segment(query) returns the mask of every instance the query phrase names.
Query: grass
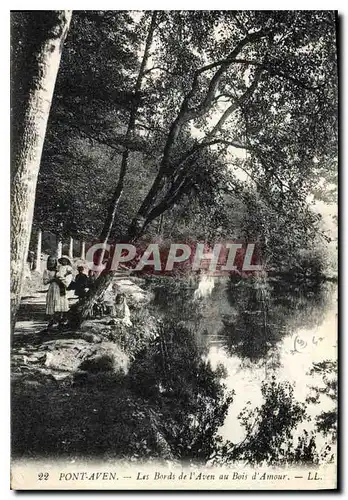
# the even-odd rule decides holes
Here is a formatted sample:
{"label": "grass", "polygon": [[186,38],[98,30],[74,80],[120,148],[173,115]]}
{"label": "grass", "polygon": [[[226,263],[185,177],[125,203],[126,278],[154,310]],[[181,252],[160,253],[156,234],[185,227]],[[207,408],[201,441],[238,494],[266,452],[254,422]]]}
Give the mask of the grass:
{"label": "grass", "polygon": [[161,451],[156,439],[157,431],[153,422],[152,413],[142,398],[133,394],[127,384],[117,376],[104,374],[90,375],[61,383],[49,382],[43,385],[28,385],[17,381],[13,384],[12,393],[12,455],[17,458],[29,456],[34,457],[55,456],[75,458],[118,457],[159,457]]}

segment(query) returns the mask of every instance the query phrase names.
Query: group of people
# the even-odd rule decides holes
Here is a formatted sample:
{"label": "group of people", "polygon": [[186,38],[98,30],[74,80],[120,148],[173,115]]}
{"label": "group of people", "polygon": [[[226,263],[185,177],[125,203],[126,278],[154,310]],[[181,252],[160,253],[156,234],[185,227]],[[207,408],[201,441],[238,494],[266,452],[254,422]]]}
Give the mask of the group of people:
{"label": "group of people", "polygon": [[[77,274],[73,278],[73,269],[72,264],[68,256],[63,255],[60,259],[52,256],[48,257],[46,269],[43,275],[43,281],[45,285],[49,285],[46,298],[46,315],[49,317],[48,330],[54,327],[63,328],[68,325],[68,318],[67,314],[69,310],[68,291],[73,290],[76,297],[80,300],[85,297],[89,289],[93,286],[95,279],[94,273],[90,270],[87,276],[85,273],[85,268],[81,265],[77,267]],[[130,326],[130,312],[124,294],[118,293],[115,287],[112,288],[115,296],[115,300],[110,308],[110,315],[115,318],[121,319],[126,325]]]}

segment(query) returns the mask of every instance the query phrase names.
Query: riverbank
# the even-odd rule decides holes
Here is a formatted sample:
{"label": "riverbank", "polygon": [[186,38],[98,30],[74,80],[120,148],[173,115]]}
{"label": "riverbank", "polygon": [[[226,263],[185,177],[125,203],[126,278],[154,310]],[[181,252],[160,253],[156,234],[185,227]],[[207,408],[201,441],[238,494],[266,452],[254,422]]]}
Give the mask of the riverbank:
{"label": "riverbank", "polygon": [[[277,396],[290,390],[292,378],[284,379],[274,388],[268,383],[281,373],[283,346],[290,341],[288,365],[292,367],[292,358],[300,366],[292,353],[295,348],[301,360],[305,355],[302,340],[304,327],[310,335],[305,341],[308,348],[322,345],[325,332],[317,334],[316,329],[323,323],[332,292],[331,286],[304,286],[303,282],[289,283],[271,279],[266,282],[248,279],[235,283],[231,280],[180,280],[157,277],[148,280],[126,277],[118,280],[117,287],[124,292],[130,308],[132,326],[127,326],[106,317],[84,321],[78,330],[46,334],[36,327],[44,318],[44,294],[25,298],[22,304],[30,308],[21,312],[13,344],[12,369],[12,451],[16,458],[57,456],[71,460],[90,459],[137,461],[147,460],[209,462],[213,456],[235,461],[236,453],[233,443],[243,442],[252,449],[254,439],[245,440],[244,420],[239,417],[250,403],[256,413],[262,404],[274,408],[266,398],[275,397],[282,412],[285,402]],[[307,396],[311,377],[305,377],[311,362],[298,371],[296,398],[290,398],[291,404],[287,412],[302,408],[305,416],[308,406],[303,398]],[[287,460],[278,449],[273,449],[276,460]],[[287,432],[282,423],[275,421],[274,425]],[[311,427],[315,435],[316,416]],[[252,398],[255,391],[259,393],[258,399]]]}
{"label": "riverbank", "polygon": [[[164,322],[164,313],[156,307],[156,294],[147,287],[141,288],[141,280],[125,278],[117,281],[118,290],[124,293],[131,312],[131,327],[118,322],[111,324],[109,317],[84,321],[78,330],[46,333],[41,327],[44,316],[44,294],[25,299],[13,341],[12,354],[12,453],[15,458],[60,456],[74,460],[79,457],[90,458],[137,460],[168,460],[172,462],[184,458],[206,462],[215,448],[215,436],[210,427],[221,424],[227,409],[228,399],[220,382],[222,373],[219,369],[213,370],[204,358],[202,349],[197,345],[194,333],[178,320]],[[211,412],[216,416],[208,427],[204,422],[212,417]],[[197,422],[197,433],[192,427],[192,418]]]}

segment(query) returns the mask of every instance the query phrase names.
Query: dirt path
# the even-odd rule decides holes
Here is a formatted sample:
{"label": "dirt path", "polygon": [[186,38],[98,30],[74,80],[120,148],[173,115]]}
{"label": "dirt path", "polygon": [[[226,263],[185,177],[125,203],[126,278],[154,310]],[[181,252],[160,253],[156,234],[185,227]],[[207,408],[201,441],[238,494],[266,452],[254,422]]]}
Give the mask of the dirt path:
{"label": "dirt path", "polygon": [[[46,328],[48,321],[45,314],[46,290],[42,288],[23,297],[18,314],[18,318],[13,338],[11,359],[12,363],[12,380],[34,378],[53,374],[52,367],[48,367],[49,363],[47,352],[54,350],[74,350],[79,351],[79,347],[84,348],[86,343],[86,330],[81,336],[81,331],[64,331],[54,330],[47,332]],[[114,278],[118,283],[120,291],[124,292],[134,302],[142,301],[147,294],[138,286],[124,272]],[[87,330],[110,329],[102,318],[101,320],[93,319],[88,322]],[[73,291],[68,292],[69,308],[78,300]],[[55,379],[58,375],[55,367],[54,372]],[[93,339],[87,339],[87,342],[94,342]]]}
{"label": "dirt path", "polygon": [[[25,334],[31,334],[36,333],[45,328],[48,321],[45,314],[46,290],[40,290],[29,296],[24,296],[22,299],[18,314],[14,335],[15,339]],[[77,299],[70,295],[69,300],[69,308]]]}

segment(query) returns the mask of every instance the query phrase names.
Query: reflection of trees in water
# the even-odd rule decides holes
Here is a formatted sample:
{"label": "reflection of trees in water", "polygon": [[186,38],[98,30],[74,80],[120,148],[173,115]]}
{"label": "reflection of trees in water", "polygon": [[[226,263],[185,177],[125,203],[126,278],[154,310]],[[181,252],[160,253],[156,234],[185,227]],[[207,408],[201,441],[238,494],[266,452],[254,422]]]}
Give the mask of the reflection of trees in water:
{"label": "reflection of trees in water", "polygon": [[281,340],[299,329],[310,329],[321,324],[329,304],[329,296],[332,292],[332,285],[300,283],[250,277],[238,282],[234,280],[224,281],[217,280],[211,297],[196,301],[193,300],[194,291],[197,287],[197,282],[184,279],[175,279],[174,278],[152,278],[149,283],[149,287],[154,293],[153,307],[167,318],[171,318],[175,321],[181,320],[185,322],[186,326],[195,330],[197,338],[206,337],[206,342],[216,341],[223,344],[229,354],[239,356],[244,363],[262,363],[266,369],[279,367],[279,353],[278,346]]}
{"label": "reflection of trees in water", "polygon": [[182,320],[189,321],[198,314],[198,304],[193,304],[194,293],[198,284],[198,278],[195,275],[191,276],[178,277],[164,276],[152,276],[147,278],[144,286],[153,293],[153,299],[152,304],[155,313],[165,314],[166,318],[170,317],[174,320]]}
{"label": "reflection of trees in water", "polygon": [[337,412],[338,390],[338,385],[337,360],[330,360],[328,359],[320,362],[313,362],[312,367],[309,372],[309,375],[315,376],[316,375],[322,378],[320,382],[310,386],[311,392],[306,399],[307,403],[316,405],[324,403],[325,399],[331,403],[329,407],[322,411],[316,418],[316,429],[325,436],[329,437],[331,442],[335,442],[337,438]]}
{"label": "reflection of trees in water", "polygon": [[206,353],[202,347],[197,344],[194,333],[185,327],[184,322],[171,323],[167,322],[162,325],[160,334],[153,344],[136,358],[130,369],[128,380],[133,392],[142,397],[158,416],[156,426],[158,431],[166,440],[173,456],[178,459],[200,461],[204,463],[215,453],[221,440],[217,433],[219,428],[223,423],[232,400],[233,392],[228,391],[222,381],[225,375],[224,367],[218,366],[214,371],[206,357]]}
{"label": "reflection of trees in water", "polygon": [[278,344],[286,336],[291,334],[299,328],[313,328],[322,322],[329,304],[328,295],[330,291],[327,287],[318,285],[312,286],[285,283],[280,281],[270,281],[251,278],[245,282],[237,284],[231,280],[226,290],[233,314],[224,318],[224,326],[221,334],[224,338],[224,344],[230,354],[238,355],[242,360],[254,363],[262,360],[275,367],[279,362]]}
{"label": "reflection of trees in water", "polygon": [[316,451],[316,437],[314,432],[304,431],[297,439],[294,432],[298,424],[306,419],[306,405],[295,400],[292,387],[288,382],[276,383],[275,378],[268,377],[262,388],[263,404],[256,408],[244,408],[239,419],[247,431],[242,443],[224,442],[217,432],[223,423],[233,396],[222,383],[223,373],[218,369],[213,371],[206,357],[207,352],[198,341],[197,328],[190,330],[190,325],[197,320],[201,333],[207,329],[207,340],[224,335],[224,342],[229,352],[237,355],[245,363],[263,365],[266,371],[271,371],[279,365],[279,342],[298,328],[311,328],[321,323],[329,303],[328,294],[333,291],[326,287],[308,287],[293,284],[257,279],[243,281],[237,286],[233,283],[217,282],[211,297],[201,301],[193,302],[192,286],[180,280],[153,280],[151,284],[156,310],[165,315],[161,336],[133,362],[129,375],[132,391],[138,392],[161,417],[157,420],[156,427],[170,447],[172,455],[177,459],[204,462],[210,460],[227,463],[243,460],[249,463],[317,463],[328,458],[327,444],[323,458]]}
{"label": "reflection of trees in water", "polygon": [[304,428],[301,433],[295,433],[300,423],[305,424],[308,419],[306,415],[306,404],[295,400],[293,386],[288,382],[277,382],[274,374],[270,380],[262,383],[261,390],[263,401],[260,406],[253,408],[247,404],[239,414],[238,418],[245,431],[245,436],[240,443],[225,442],[215,455],[215,463],[226,464],[241,462],[245,465],[254,465],[279,466],[299,464],[303,465],[324,463],[331,459],[329,453],[331,448],[327,443],[322,450],[318,450],[314,433]]}

